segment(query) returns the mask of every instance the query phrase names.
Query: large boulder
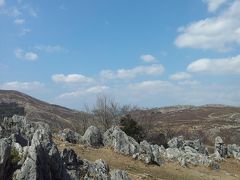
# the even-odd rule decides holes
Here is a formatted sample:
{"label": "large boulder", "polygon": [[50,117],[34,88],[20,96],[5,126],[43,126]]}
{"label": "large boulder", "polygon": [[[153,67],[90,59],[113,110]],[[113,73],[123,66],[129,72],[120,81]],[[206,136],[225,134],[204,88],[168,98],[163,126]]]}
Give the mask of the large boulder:
{"label": "large boulder", "polygon": [[86,131],[83,136],[82,139],[85,144],[95,147],[98,147],[103,145],[102,140],[102,136],[100,131],[97,127],[93,126],[90,126]]}
{"label": "large boulder", "polygon": [[84,180],[96,180],[94,179],[101,180],[110,180],[109,167],[106,163],[106,162],[100,159],[101,160],[97,160],[93,163],[89,163],[87,164],[86,162],[87,166],[87,172],[85,176],[84,175]]}
{"label": "large boulder", "polygon": [[52,142],[51,135],[50,131],[47,129],[38,129],[34,134],[31,142],[31,146],[28,149],[25,156],[26,158],[23,164],[19,170],[15,172],[15,178],[18,180],[28,179],[35,180],[39,179],[42,180],[47,179],[51,180],[56,179],[69,179],[65,168],[58,150],[55,144]]}
{"label": "large boulder", "polygon": [[138,154],[138,159],[143,161],[148,164],[153,163],[158,165],[162,165],[164,162],[163,158],[161,154],[162,152],[160,150],[161,148],[157,145],[151,145],[146,141],[145,140],[140,143],[140,150]]}
{"label": "large boulder", "polygon": [[228,145],[227,148],[227,153],[229,157],[232,157],[236,159],[240,160],[240,146],[238,146],[235,144],[230,144],[232,145]]}
{"label": "large boulder", "polygon": [[139,152],[139,145],[136,141],[136,140],[131,137],[130,137],[118,127],[112,127],[105,132],[103,136],[103,143],[105,146],[109,146],[113,148],[115,152],[116,152],[127,155],[132,155]]}
{"label": "large boulder", "polygon": [[68,129],[66,129],[59,131],[58,136],[62,141],[66,141],[70,143],[76,144],[78,143],[82,143],[82,139],[81,135],[67,128]]}
{"label": "large boulder", "polygon": [[0,139],[0,179],[6,179],[8,174],[9,173],[5,173],[8,171],[8,167],[7,162],[10,158],[11,148],[7,140],[8,139]]}
{"label": "large boulder", "polygon": [[215,148],[214,155],[215,153],[215,158],[219,160],[226,157],[227,153],[227,148],[226,148],[224,143],[221,137],[219,136],[218,135],[215,139]]}
{"label": "large boulder", "polygon": [[182,136],[178,136],[180,137],[175,137],[171,139],[168,143],[168,147],[171,148],[179,148],[183,146],[184,142],[184,137]]}
{"label": "large boulder", "polygon": [[73,179],[80,179],[85,173],[81,167],[84,163],[77,155],[72,149],[64,149],[61,156],[68,173],[72,180]]}

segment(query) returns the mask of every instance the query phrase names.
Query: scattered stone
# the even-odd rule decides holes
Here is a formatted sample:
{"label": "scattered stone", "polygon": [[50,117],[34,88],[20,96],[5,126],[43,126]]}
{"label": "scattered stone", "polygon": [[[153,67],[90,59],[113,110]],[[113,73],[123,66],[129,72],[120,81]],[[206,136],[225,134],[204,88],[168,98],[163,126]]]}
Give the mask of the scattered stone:
{"label": "scattered stone", "polygon": [[126,172],[127,171],[117,170],[113,170],[110,172],[111,178],[111,180],[130,180],[130,178]]}

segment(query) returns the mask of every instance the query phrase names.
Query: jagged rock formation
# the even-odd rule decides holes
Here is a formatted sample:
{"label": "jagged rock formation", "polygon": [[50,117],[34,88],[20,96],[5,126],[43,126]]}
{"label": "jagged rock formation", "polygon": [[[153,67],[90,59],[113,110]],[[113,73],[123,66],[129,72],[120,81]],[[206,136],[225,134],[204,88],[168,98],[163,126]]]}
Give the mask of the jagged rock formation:
{"label": "jagged rock formation", "polygon": [[[163,146],[149,144],[146,140],[139,143],[135,141],[132,137],[130,137],[118,127],[113,127],[107,130],[102,137],[99,130],[95,127],[91,126],[85,133],[82,138],[81,143],[87,144],[94,147],[99,147],[100,144],[111,147],[116,152],[125,155],[129,155],[136,159],[140,160],[147,164],[152,164],[163,165],[165,161],[170,161],[179,162],[180,165],[184,167],[201,165],[208,167],[214,170],[220,169],[220,165],[216,162],[226,157],[233,157],[240,160],[240,147],[234,144],[230,145],[226,148],[223,141],[220,137],[216,137],[215,144],[215,153],[210,155],[207,149],[199,139],[193,140],[185,140],[183,136],[175,137],[168,142],[169,147],[165,149]],[[123,176],[119,174],[115,176]],[[108,169],[106,167],[102,169]]]}
{"label": "jagged rock formation", "polygon": [[224,143],[221,137],[219,136],[218,135],[215,139],[215,150],[214,154],[216,159],[218,159],[225,158],[227,154],[227,148],[226,148]]}
{"label": "jagged rock formation", "polygon": [[66,129],[59,131],[58,136],[58,138],[59,136],[61,140],[66,141],[70,143],[76,144],[77,143],[81,143],[82,141],[82,136],[79,134],[67,128],[68,129]]}
{"label": "jagged rock formation", "polygon": [[66,180],[91,179],[106,180],[104,179],[122,180],[120,176],[129,177],[123,172],[113,173],[109,172],[109,167],[105,162],[101,160],[91,163],[86,160],[81,160],[73,150],[66,149],[65,148],[61,155],[52,139],[52,135],[48,125],[41,123],[28,123],[24,117],[14,116],[11,118],[5,118],[3,123],[1,124],[0,135],[0,179],[31,180]]}
{"label": "jagged rock formation", "polygon": [[139,144],[131,137],[130,137],[118,127],[113,127],[109,129],[103,134],[103,143],[105,146],[109,146],[113,148],[116,152],[127,155],[132,155],[139,152]]}
{"label": "jagged rock formation", "polygon": [[94,147],[98,147],[103,145],[102,140],[102,136],[100,131],[97,127],[93,126],[90,126],[86,131],[83,136],[82,138],[83,142],[89,145]]}
{"label": "jagged rock formation", "polygon": [[164,160],[162,156],[162,151],[163,149],[166,150],[162,147],[157,146],[159,145],[151,145],[146,141],[142,141],[140,144],[140,148],[139,153],[134,154],[133,157],[135,159],[141,160],[145,162],[147,164],[154,163],[158,165],[162,165],[164,162]]}
{"label": "jagged rock formation", "polygon": [[227,152],[229,157],[232,157],[236,159],[240,160],[240,146],[235,145],[237,144],[231,144],[233,145],[228,145],[227,148]]}

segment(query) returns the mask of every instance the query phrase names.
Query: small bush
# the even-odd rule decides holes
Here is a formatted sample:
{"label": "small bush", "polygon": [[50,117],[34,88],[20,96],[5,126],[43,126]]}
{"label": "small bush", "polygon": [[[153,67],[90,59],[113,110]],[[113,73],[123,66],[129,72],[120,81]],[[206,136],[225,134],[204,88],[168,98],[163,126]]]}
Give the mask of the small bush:
{"label": "small bush", "polygon": [[144,132],[142,127],[141,126],[137,124],[137,122],[132,119],[130,114],[125,116],[120,119],[120,124],[121,128],[127,135],[132,137],[137,141],[139,142],[143,140],[144,136]]}
{"label": "small bush", "polygon": [[12,164],[15,165],[21,160],[21,157],[18,151],[14,148],[12,148],[10,153],[11,161]]}

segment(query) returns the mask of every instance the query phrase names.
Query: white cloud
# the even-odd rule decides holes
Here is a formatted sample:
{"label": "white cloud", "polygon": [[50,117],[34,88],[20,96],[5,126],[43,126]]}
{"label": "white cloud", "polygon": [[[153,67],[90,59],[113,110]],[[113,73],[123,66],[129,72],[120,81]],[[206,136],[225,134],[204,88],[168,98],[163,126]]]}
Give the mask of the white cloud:
{"label": "white cloud", "polygon": [[25,82],[13,81],[11,82],[5,82],[7,83],[0,84],[0,88],[3,89],[10,90],[27,91],[31,91],[40,89],[44,87],[44,84],[37,81],[29,82]]}
{"label": "white cloud", "polygon": [[180,72],[170,75],[169,79],[170,78],[172,80],[176,80],[176,81],[188,79],[192,77],[191,74],[190,74],[186,72]]}
{"label": "white cloud", "polygon": [[187,26],[179,28],[179,31],[182,33],[176,38],[175,43],[177,47],[184,48],[209,49],[213,50],[222,51],[227,51],[234,47],[234,45],[239,45],[240,43],[240,4],[240,0],[235,0],[228,8],[217,16],[194,22]]}
{"label": "white cloud", "polygon": [[5,0],[0,0],[0,7],[1,7],[5,5]]}
{"label": "white cloud", "polygon": [[59,96],[58,99],[67,98],[75,98],[87,95],[97,94],[101,94],[102,93],[109,89],[109,87],[107,86],[94,86],[92,87],[91,87],[84,89],[79,90],[67,93],[64,93]]}
{"label": "white cloud", "polygon": [[23,28],[19,34],[19,36],[24,36],[32,31],[30,30],[32,29],[24,28]]}
{"label": "white cloud", "polygon": [[195,80],[186,80],[178,82],[179,85],[195,85],[199,84],[199,82]]}
{"label": "white cloud", "polygon": [[138,77],[136,76],[147,75],[159,75],[163,73],[164,71],[164,67],[160,64],[152,64],[154,65],[146,66],[138,66],[134,68],[130,69],[120,69],[116,71],[108,70],[104,70],[100,72],[100,76],[104,79],[130,79]]}
{"label": "white cloud", "polygon": [[240,55],[238,55],[238,56],[226,58],[218,59],[210,59],[204,58],[206,59],[200,59],[195,61],[188,65],[187,70],[190,72],[201,73],[201,72],[205,73],[220,74],[240,74]]}
{"label": "white cloud", "polygon": [[147,54],[143,54],[145,55],[141,55],[140,58],[141,59],[145,62],[150,63],[156,62],[157,61],[155,57],[153,55]]}
{"label": "white cloud", "polygon": [[93,79],[80,74],[70,74],[66,75],[62,74],[56,74],[52,75],[52,80],[57,83],[71,84],[74,83],[90,83],[95,81]]}
{"label": "white cloud", "polygon": [[218,9],[225,3],[228,1],[226,0],[203,0],[203,2],[205,2],[208,6],[208,11],[210,12],[214,12]]}
{"label": "white cloud", "polygon": [[14,22],[15,24],[20,25],[24,24],[25,23],[25,19],[15,19]]}
{"label": "white cloud", "polygon": [[24,57],[25,59],[30,61],[34,61],[38,59],[38,55],[36,53],[32,52],[26,52]]}
{"label": "white cloud", "polygon": [[15,18],[23,14],[22,13],[17,7],[14,7],[6,8],[2,6],[3,8],[0,9],[1,10],[0,13],[1,14],[11,17],[15,17]]}
{"label": "white cloud", "polygon": [[65,48],[60,46],[61,45],[53,45],[55,46],[51,45],[39,45],[35,46],[35,49],[49,53],[65,52],[67,52],[67,48],[66,50]]}
{"label": "white cloud", "polygon": [[148,93],[165,92],[169,92],[170,89],[175,89],[175,86],[171,83],[167,81],[155,80],[151,81],[143,81],[139,83],[135,83],[129,84],[128,88],[131,90],[140,91],[138,92],[144,93]]}
{"label": "white cloud", "polygon": [[23,59],[30,61],[34,61],[38,59],[38,54],[37,54],[33,52],[26,52],[23,50],[19,48],[18,47],[15,51],[15,54],[16,58]]}

